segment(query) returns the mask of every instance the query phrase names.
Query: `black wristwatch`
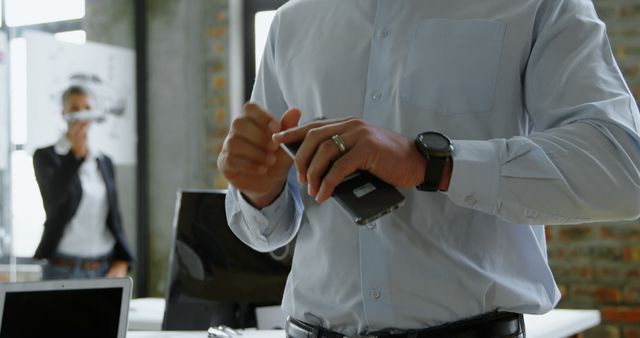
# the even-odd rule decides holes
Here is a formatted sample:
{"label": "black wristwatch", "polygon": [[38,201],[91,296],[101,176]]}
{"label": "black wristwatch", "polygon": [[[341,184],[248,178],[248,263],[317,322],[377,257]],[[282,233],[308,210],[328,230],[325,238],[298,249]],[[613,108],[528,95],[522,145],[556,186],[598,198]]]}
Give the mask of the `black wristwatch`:
{"label": "black wristwatch", "polygon": [[424,155],[427,161],[425,177],[425,181],[415,188],[421,191],[427,191],[434,192],[439,190],[439,186],[441,181],[447,160],[450,159],[454,149],[453,145],[450,139],[441,133],[435,132],[426,132],[418,135],[415,141],[416,146],[420,153]]}

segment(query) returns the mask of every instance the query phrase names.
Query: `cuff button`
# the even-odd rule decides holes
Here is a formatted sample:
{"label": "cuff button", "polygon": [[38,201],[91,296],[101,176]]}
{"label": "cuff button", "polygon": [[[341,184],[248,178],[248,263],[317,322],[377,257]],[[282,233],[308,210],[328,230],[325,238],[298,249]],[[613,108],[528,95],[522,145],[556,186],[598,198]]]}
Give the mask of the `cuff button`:
{"label": "cuff button", "polygon": [[476,204],[477,204],[477,200],[473,194],[469,194],[471,195],[467,195],[464,200],[467,204],[472,206]]}

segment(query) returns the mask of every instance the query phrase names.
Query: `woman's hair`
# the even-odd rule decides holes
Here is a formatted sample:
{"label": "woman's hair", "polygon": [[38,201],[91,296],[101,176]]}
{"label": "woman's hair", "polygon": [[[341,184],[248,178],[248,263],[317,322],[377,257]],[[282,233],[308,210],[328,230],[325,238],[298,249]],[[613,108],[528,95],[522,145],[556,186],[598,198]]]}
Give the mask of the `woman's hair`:
{"label": "woman's hair", "polygon": [[71,95],[88,95],[88,93],[86,89],[81,86],[77,85],[72,85],[63,92],[62,97],[62,104],[63,108],[65,107],[67,100]]}

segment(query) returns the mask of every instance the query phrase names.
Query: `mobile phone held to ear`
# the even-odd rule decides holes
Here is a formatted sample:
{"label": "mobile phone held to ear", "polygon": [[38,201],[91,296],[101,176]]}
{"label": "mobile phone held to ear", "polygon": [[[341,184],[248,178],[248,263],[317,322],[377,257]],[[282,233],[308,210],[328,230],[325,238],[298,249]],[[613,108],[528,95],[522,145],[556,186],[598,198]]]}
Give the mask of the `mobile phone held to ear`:
{"label": "mobile phone held to ear", "polygon": [[93,122],[100,123],[104,122],[105,118],[104,114],[97,111],[89,110],[83,110],[71,114],[65,115],[65,119],[67,122],[72,124],[78,122]]}
{"label": "mobile phone held to ear", "polygon": [[[340,206],[357,225],[366,225],[372,222],[398,208],[404,204],[405,198],[403,194],[395,187],[383,181],[377,177],[366,171],[357,171],[343,180],[334,190],[332,196]],[[293,159],[299,148],[302,143],[302,141],[285,144],[281,144],[282,149]]]}

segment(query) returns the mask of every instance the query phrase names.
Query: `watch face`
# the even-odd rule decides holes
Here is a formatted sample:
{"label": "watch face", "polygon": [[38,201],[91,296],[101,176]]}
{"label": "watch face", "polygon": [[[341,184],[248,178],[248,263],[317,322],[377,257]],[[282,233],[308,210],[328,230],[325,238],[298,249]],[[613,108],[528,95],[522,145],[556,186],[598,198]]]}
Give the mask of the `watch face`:
{"label": "watch face", "polygon": [[428,132],[420,135],[421,141],[427,148],[437,151],[446,151],[450,149],[450,142],[444,135],[437,133]]}

